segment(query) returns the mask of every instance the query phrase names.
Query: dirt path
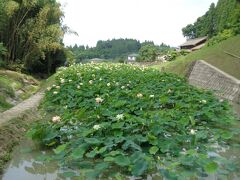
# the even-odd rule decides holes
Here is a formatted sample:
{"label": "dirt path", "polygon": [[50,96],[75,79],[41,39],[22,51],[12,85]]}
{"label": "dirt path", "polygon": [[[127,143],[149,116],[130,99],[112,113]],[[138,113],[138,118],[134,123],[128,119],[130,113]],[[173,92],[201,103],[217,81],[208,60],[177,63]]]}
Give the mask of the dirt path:
{"label": "dirt path", "polygon": [[28,99],[24,101],[12,108],[2,113],[0,113],[0,126],[6,122],[14,118],[21,116],[26,110],[31,110],[29,109],[36,108],[39,104],[40,102],[43,97],[43,93],[40,92],[32,96]]}

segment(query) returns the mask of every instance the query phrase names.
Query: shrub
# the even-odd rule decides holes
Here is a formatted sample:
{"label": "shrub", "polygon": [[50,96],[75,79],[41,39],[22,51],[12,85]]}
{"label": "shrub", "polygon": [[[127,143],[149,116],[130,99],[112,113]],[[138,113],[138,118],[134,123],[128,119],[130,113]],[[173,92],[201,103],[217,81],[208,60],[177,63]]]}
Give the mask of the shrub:
{"label": "shrub", "polygon": [[227,29],[225,30],[212,38],[208,41],[208,46],[211,46],[215,44],[220,43],[220,42],[225,40],[233,36],[234,36],[234,31],[231,29]]}
{"label": "shrub", "polygon": [[215,150],[213,145],[216,143],[221,144],[226,142],[236,133],[234,129],[229,130],[229,126],[235,122],[232,112],[227,102],[221,102],[209,92],[197,89],[187,84],[185,80],[171,74],[163,74],[156,70],[137,67],[131,65],[109,64],[80,64],[67,68],[63,68],[56,76],[55,84],[47,89],[43,106],[48,113],[55,115],[46,121],[36,125],[28,134],[31,138],[52,149],[55,154],[52,159],[57,160],[64,166],[75,169],[85,169],[81,175],[90,178],[112,176],[129,175],[146,177],[147,174],[156,173],[160,176],[169,179],[188,179],[210,173],[222,170],[227,174],[226,163],[219,163],[220,158],[208,156],[208,152]]}

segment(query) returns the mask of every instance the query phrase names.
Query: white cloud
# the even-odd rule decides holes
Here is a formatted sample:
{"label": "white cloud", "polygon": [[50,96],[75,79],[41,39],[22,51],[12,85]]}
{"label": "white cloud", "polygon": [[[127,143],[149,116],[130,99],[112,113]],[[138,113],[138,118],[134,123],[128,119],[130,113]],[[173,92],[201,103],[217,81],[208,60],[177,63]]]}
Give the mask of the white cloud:
{"label": "white cloud", "polygon": [[188,24],[193,22],[207,11],[212,2],[216,3],[218,0],[59,0],[64,6],[65,18],[63,22],[79,34],[79,37],[71,35],[66,35],[64,41],[66,45],[81,44],[95,46],[98,40],[105,40],[115,38],[133,38],[142,41],[147,40],[151,40],[158,44],[163,42],[175,46],[179,45],[185,40],[182,34],[181,29]]}

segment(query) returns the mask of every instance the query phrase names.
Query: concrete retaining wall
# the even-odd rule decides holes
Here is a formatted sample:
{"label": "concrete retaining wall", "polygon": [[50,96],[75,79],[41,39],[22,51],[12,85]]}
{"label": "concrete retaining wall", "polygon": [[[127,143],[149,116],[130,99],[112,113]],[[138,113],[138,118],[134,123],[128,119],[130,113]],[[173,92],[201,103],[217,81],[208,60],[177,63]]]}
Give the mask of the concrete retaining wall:
{"label": "concrete retaining wall", "polygon": [[198,60],[193,66],[189,76],[189,83],[193,85],[204,89],[213,90],[217,96],[221,97],[222,98],[227,99],[234,102],[240,102],[240,80],[237,79],[228,74],[213,66],[202,60]]}

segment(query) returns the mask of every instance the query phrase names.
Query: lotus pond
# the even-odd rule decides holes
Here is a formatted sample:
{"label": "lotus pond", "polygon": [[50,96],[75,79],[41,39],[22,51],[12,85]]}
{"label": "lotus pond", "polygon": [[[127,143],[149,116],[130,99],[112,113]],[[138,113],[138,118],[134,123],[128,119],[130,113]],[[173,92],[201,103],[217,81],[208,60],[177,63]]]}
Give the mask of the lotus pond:
{"label": "lotus pond", "polygon": [[113,64],[79,64],[67,68],[63,68],[57,73],[54,85],[48,88],[42,107],[45,113],[43,119],[28,132],[28,136],[41,146],[54,153],[49,156],[42,156],[42,160],[56,162],[62,168],[69,169],[64,175],[68,177],[80,176],[76,172],[81,169],[81,177],[87,179],[105,178],[124,179],[128,177],[139,177],[146,179],[149,174],[153,174],[165,179],[190,179],[200,177],[208,177],[212,174],[217,174],[221,178],[226,178],[239,167],[237,163],[229,158],[216,155],[222,148],[230,145],[238,147],[235,137],[240,133],[236,125],[237,121],[228,102],[217,99],[213,94],[190,86],[185,80],[175,75],[162,73],[156,70],[129,65]]}

